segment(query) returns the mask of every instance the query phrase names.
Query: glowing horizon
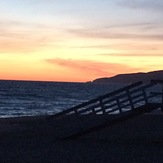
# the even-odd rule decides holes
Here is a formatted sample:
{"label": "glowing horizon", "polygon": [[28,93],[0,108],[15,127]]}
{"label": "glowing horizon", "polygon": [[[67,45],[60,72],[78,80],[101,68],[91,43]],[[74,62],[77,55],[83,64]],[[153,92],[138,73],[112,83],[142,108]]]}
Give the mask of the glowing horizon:
{"label": "glowing horizon", "polygon": [[0,2],[1,15],[0,16],[0,69],[0,79],[17,80],[61,81],[80,82],[92,81],[97,78],[104,77],[110,77],[119,74],[139,72],[148,72],[163,69],[162,62],[163,64],[163,36],[162,32],[163,22],[162,18],[163,10],[163,2],[160,0],[146,2],[145,0],[134,0],[131,2],[127,0],[115,0],[111,1],[107,0],[103,2],[99,0],[77,0],[79,1],[71,0],[23,0],[7,0]]}

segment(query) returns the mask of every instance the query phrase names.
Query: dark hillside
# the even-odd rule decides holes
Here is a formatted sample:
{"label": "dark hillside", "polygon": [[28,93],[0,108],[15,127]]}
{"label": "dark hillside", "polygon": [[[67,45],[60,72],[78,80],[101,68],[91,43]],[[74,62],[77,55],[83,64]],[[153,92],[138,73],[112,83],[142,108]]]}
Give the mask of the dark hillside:
{"label": "dark hillside", "polygon": [[150,80],[163,80],[163,70],[159,70],[161,71],[154,71],[146,73],[137,73],[125,74],[121,74],[108,78],[109,77],[95,79],[93,82],[96,83],[133,83],[137,81],[143,81],[145,83],[150,82]]}

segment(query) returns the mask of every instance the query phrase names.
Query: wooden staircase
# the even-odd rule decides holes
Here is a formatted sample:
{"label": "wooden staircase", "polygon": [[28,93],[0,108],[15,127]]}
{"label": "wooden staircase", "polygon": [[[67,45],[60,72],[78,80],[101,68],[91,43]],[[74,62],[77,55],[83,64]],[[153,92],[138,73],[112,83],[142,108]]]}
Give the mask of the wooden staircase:
{"label": "wooden staircase", "polygon": [[[151,83],[145,85],[141,82],[137,82],[129,85],[123,88],[121,88],[115,91],[96,98],[78,105],[51,116],[50,115],[49,119],[68,119],[66,124],[64,124],[60,129],[64,132],[60,135],[60,139],[69,139],[76,138],[83,135],[99,130],[123,121],[145,113],[159,108],[163,109],[163,81],[159,80],[152,80]],[[158,92],[153,92],[152,89],[156,90],[157,88]]]}

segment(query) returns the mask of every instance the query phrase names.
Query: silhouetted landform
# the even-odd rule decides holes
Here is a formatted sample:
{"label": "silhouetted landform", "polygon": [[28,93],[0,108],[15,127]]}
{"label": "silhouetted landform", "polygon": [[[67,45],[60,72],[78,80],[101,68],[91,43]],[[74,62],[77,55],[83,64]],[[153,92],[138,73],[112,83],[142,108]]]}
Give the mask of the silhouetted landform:
{"label": "silhouetted landform", "polygon": [[121,74],[111,77],[107,78],[109,77],[99,78],[94,80],[93,83],[134,83],[136,81],[142,81],[143,83],[147,83],[151,81],[149,80],[163,80],[163,70],[158,70],[160,71],[154,71],[146,73],[141,73],[143,72],[138,73],[122,74]]}

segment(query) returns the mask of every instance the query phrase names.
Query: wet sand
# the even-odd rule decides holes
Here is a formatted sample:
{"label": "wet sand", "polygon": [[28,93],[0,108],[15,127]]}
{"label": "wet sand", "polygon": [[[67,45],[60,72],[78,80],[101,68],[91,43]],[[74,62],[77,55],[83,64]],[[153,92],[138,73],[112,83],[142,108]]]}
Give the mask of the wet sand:
{"label": "wet sand", "polygon": [[137,162],[142,163],[148,162],[161,163],[163,162],[163,115],[157,114],[149,114],[138,117],[99,131],[78,138],[73,140],[59,140],[58,137],[59,134],[64,133],[64,131],[59,131],[62,129],[62,125],[69,122],[69,119],[62,119],[58,121],[54,120],[55,119],[49,120],[46,116],[40,117],[28,117],[16,118],[0,119],[0,162],[45,162],[68,163],[88,163],[92,162],[97,163],[118,163],[122,162],[137,163]]}

